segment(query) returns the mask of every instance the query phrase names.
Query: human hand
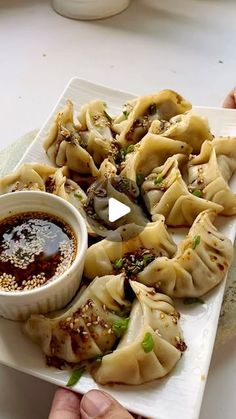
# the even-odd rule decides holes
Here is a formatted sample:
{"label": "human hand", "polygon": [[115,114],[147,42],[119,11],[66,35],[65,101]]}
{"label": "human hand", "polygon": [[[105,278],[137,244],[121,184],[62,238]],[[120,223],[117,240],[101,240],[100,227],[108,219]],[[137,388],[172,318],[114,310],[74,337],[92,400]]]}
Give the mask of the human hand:
{"label": "human hand", "polygon": [[223,103],[223,107],[225,108],[236,109],[236,87],[234,87],[228,94],[225,99]]}
{"label": "human hand", "polygon": [[69,390],[60,388],[55,393],[50,413],[48,419],[99,419],[133,419],[135,418],[114,399],[105,392],[97,390],[91,390],[83,396],[81,396]]}

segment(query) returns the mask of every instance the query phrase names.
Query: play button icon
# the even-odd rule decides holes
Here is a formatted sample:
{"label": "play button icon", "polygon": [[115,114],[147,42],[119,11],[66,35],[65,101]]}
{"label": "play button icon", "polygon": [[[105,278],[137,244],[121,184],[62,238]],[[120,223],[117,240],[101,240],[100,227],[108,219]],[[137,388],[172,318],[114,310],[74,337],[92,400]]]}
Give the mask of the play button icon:
{"label": "play button icon", "polygon": [[108,217],[110,222],[114,222],[131,212],[131,211],[130,207],[126,205],[114,198],[109,198],[108,205]]}

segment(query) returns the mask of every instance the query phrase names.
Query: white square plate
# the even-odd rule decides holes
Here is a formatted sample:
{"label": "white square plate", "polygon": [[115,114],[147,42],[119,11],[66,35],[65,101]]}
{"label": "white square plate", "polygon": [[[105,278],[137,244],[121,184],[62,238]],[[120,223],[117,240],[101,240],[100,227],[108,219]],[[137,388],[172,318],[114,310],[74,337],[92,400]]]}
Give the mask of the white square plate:
{"label": "white square plate", "polygon": [[[136,413],[153,418],[162,419],[194,419],[198,418],[212,352],[225,285],[223,281],[221,285],[204,297],[205,305],[184,306],[181,302],[177,302],[177,307],[181,313],[181,323],[188,349],[170,375],[163,379],[139,386],[130,386],[118,385],[102,387],[126,407]],[[6,365],[61,386],[65,386],[68,379],[68,373],[47,367],[40,348],[31,342],[22,333],[20,324],[0,318],[0,363]],[[63,107],[67,99],[71,99],[74,103],[77,111],[82,104],[94,99],[100,99],[107,102],[110,114],[118,114],[124,102],[134,96],[75,78],[70,81],[45,124],[40,131],[33,143],[29,148],[20,163],[34,161],[45,163],[50,163],[42,147],[42,143],[52,121],[53,115]],[[214,108],[196,107],[195,110],[208,118],[212,132],[216,135],[227,135],[236,136],[236,111]],[[234,242],[236,230],[235,218],[219,218],[217,223],[225,234]],[[74,388],[76,392],[84,393],[90,389],[99,387],[89,375],[84,375]],[[231,181],[231,186],[236,192],[236,178]],[[180,236],[174,236],[178,241]]]}

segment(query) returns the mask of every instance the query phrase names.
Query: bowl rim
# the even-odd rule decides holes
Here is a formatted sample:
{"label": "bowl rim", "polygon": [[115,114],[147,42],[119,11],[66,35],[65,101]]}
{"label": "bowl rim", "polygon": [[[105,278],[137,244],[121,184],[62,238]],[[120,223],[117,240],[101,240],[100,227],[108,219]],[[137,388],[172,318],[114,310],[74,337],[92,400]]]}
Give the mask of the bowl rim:
{"label": "bowl rim", "polygon": [[[56,195],[51,194],[43,191],[33,191],[28,190],[24,191],[20,191],[10,192],[0,196],[0,221],[1,219],[1,201],[10,197],[11,200],[13,196],[32,195],[40,197],[54,201],[59,203],[63,205],[68,208],[71,213],[75,216],[80,227],[80,233],[81,235],[79,249],[78,248],[78,242],[77,245],[77,250],[76,255],[74,260],[68,269],[61,275],[50,281],[44,285],[34,289],[22,291],[4,291],[0,290],[0,297],[19,299],[23,297],[33,296],[45,293],[54,287],[62,283],[65,279],[77,266],[81,264],[85,256],[88,246],[88,234],[86,224],[84,219],[78,210],[70,203],[64,199]],[[59,215],[54,214],[56,217],[60,218],[71,227],[74,232],[74,230],[69,221],[64,219],[63,214],[58,216]],[[12,211],[13,215],[24,212],[22,211],[18,211],[13,209]],[[42,208],[42,212],[47,213],[47,208],[46,210]],[[32,209],[32,212],[39,212],[41,211]],[[27,212],[31,212],[28,210],[24,211]]]}

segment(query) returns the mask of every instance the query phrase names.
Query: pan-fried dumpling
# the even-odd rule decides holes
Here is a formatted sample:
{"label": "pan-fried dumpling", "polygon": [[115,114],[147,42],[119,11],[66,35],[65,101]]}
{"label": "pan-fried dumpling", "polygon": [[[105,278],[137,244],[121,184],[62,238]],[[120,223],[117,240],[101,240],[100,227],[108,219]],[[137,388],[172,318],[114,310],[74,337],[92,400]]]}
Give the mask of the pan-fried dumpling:
{"label": "pan-fried dumpling", "polygon": [[172,297],[195,297],[204,295],[222,281],[233,259],[233,247],[231,241],[218,231],[212,223],[212,219],[217,215],[210,211],[206,211],[199,214],[191,228],[185,240],[179,244],[177,252],[173,259],[169,259],[165,257],[157,258],[146,267],[142,272],[137,275],[137,280],[146,285],[155,285],[163,292]]}
{"label": "pan-fried dumpling", "polygon": [[98,355],[104,354],[112,348],[117,340],[117,336],[113,330],[113,323],[122,319],[122,310],[126,312],[129,308],[130,303],[126,301],[124,291],[124,277],[120,275],[115,276],[111,275],[95,279],[84,291],[80,292],[68,308],[66,308],[59,314],[45,316],[43,315],[32,315],[25,324],[24,330],[30,339],[39,344],[45,354],[49,357],[55,357],[61,360],[72,363],[77,363],[83,360],[93,358]]}
{"label": "pan-fried dumpling", "polygon": [[135,144],[142,139],[147,132],[153,120],[157,119],[168,120],[174,116],[185,112],[191,108],[191,104],[174,91],[170,90],[165,90],[153,95],[142,96],[125,104],[122,114],[114,121],[113,128],[115,132],[120,133],[117,137],[118,142],[123,146],[121,147],[127,146],[131,144]]}
{"label": "pan-fried dumpling", "polygon": [[137,298],[134,303],[131,312],[127,330],[122,337],[116,349],[110,354],[103,356],[100,366],[94,373],[95,380],[99,383],[103,384],[114,383],[121,383],[135,385],[141,384],[164,376],[170,372],[181,357],[181,353],[186,349],[186,345],[183,341],[181,331],[179,325],[179,315],[174,308],[172,300],[164,294],[155,293],[155,289],[147,287],[134,281],[131,281],[131,286]]}
{"label": "pan-fried dumpling", "polygon": [[204,198],[223,206],[222,214],[229,216],[236,214],[236,195],[229,189],[228,182],[236,169],[236,138],[223,137],[214,139],[212,142],[206,142],[202,145],[201,152],[198,156],[194,156],[190,161],[188,166],[189,184],[189,190],[194,193],[195,191]]}
{"label": "pan-fried dumpling", "polygon": [[32,190],[47,191],[48,185],[48,180],[55,174],[56,168],[50,166],[37,163],[25,163],[16,171],[0,179],[0,194],[4,194],[10,192],[18,191],[23,190]]}
{"label": "pan-fried dumpling", "polygon": [[[148,223],[144,228],[136,225],[134,223],[125,225],[112,232],[107,238],[91,246],[87,251],[85,262],[84,271],[85,277],[92,279],[97,276],[105,275],[113,273],[117,268],[114,264],[115,260],[121,268],[123,263],[122,258],[129,252],[134,254],[141,249],[150,249],[152,257],[161,256],[167,256],[172,257],[176,250],[176,246],[168,232],[164,223],[164,216],[159,215],[156,222]],[[143,260],[148,260],[148,252]]]}
{"label": "pan-fried dumpling", "polygon": [[124,169],[122,170],[121,175],[126,177],[134,182],[140,177],[144,177],[151,173],[153,169],[162,165],[163,165],[167,158],[173,155],[181,153],[182,154],[189,155],[192,149],[189,145],[185,143],[180,141],[174,140],[154,134],[149,133],[134,147],[134,151],[128,155],[125,165]]}
{"label": "pan-fried dumpling", "polygon": [[168,121],[159,120],[155,120],[152,124],[150,128],[150,132],[166,137],[177,140],[185,142],[191,146],[194,152],[199,152],[202,144],[206,140],[212,140],[213,138],[212,134],[211,134],[207,119],[191,112],[186,113],[175,116]]}
{"label": "pan-fried dumpling", "polygon": [[182,177],[179,167],[186,160],[186,156],[182,155],[177,155],[167,159],[163,166],[154,169],[150,175],[146,177],[141,187],[141,191],[147,208],[155,221],[155,214],[163,214],[166,220],[166,224],[170,226],[191,226],[194,220],[199,213],[207,209],[210,209],[218,213],[222,211],[223,207],[222,206],[198,197],[190,193]]}
{"label": "pan-fried dumpling", "polygon": [[92,157],[87,151],[88,141],[88,133],[80,131],[81,125],[74,123],[73,114],[73,105],[71,101],[68,100],[63,110],[57,114],[43,145],[51,161],[58,166],[67,166],[74,171],[83,174],[91,174],[94,176],[98,173],[98,169],[95,164]]}

